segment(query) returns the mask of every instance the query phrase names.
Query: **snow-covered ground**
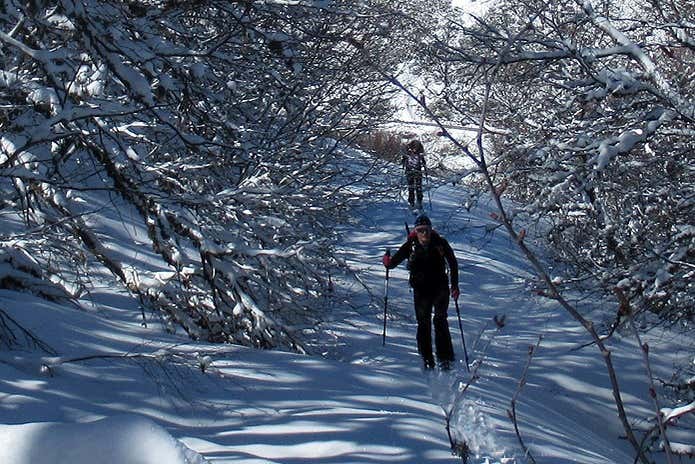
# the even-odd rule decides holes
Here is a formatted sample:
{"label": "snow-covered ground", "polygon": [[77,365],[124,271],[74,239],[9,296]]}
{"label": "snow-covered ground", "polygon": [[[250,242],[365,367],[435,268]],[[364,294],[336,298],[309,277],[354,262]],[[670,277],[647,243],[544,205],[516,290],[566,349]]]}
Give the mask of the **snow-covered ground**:
{"label": "snow-covered ground", "polygon": [[[204,462],[224,464],[296,463],[333,464],[405,463],[420,464],[462,462],[452,454],[445,424],[448,415],[454,440],[466,442],[471,449],[470,464],[526,463],[507,411],[528,361],[529,348],[540,341],[516,404],[520,433],[537,463],[633,463],[634,457],[620,427],[603,363],[584,332],[551,301],[537,296],[528,285],[529,268],[502,230],[492,230],[489,205],[482,202],[468,212],[460,206],[469,195],[462,187],[445,184],[431,190],[425,203],[436,228],[451,242],[460,264],[461,317],[475,378],[466,370],[456,312],[452,303],[449,317],[458,363],[451,373],[423,374],[414,343],[415,321],[405,267],[390,272],[386,346],[382,345],[385,280],[380,258],[386,247],[396,248],[404,238],[404,221],[412,224],[413,215],[405,209],[401,194],[356,205],[352,224],[341,227],[343,256],[360,278],[337,274],[335,293],[326,299],[330,319],[319,328],[311,356],[191,342],[183,336],[166,334],[152,313],[144,326],[138,304],[106,280],[97,280],[90,299],[78,307],[50,302],[25,294],[0,289],[0,310],[56,351],[53,355],[37,350],[29,336],[17,335],[22,349],[0,351],[0,434],[0,463],[25,464],[200,464]],[[609,342],[631,419],[641,431],[650,426],[654,411],[648,400],[647,378],[634,339],[618,334]],[[654,373],[668,378],[674,358],[691,356],[677,338],[653,330],[649,337]],[[590,313],[601,302],[577,302],[584,313]],[[385,183],[398,181],[398,170],[387,168]],[[500,329],[492,320],[504,316],[506,324]],[[695,443],[687,432],[676,441]],[[130,242],[123,240],[124,257]]]}

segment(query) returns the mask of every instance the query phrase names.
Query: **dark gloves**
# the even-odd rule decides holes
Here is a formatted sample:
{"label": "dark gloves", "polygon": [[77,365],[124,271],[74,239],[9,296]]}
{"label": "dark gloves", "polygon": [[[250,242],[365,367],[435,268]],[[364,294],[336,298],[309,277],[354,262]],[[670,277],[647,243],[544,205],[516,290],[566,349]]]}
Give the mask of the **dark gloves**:
{"label": "dark gloves", "polygon": [[450,292],[453,299],[457,301],[460,294],[459,288],[457,287],[452,287],[451,292]]}

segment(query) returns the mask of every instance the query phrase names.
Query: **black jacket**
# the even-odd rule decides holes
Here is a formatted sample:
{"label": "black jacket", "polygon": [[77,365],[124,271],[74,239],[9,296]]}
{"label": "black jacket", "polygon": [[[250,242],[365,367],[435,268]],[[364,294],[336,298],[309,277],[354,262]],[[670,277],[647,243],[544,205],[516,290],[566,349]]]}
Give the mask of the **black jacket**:
{"label": "black jacket", "polygon": [[448,286],[446,271],[446,265],[448,264],[450,275],[450,282],[452,287],[458,287],[458,265],[453,251],[447,240],[440,236],[436,231],[432,230],[429,244],[427,249],[420,244],[414,231],[410,233],[407,240],[391,258],[389,268],[394,268],[407,259],[410,273],[409,283],[415,289],[425,291],[430,290],[435,291]]}

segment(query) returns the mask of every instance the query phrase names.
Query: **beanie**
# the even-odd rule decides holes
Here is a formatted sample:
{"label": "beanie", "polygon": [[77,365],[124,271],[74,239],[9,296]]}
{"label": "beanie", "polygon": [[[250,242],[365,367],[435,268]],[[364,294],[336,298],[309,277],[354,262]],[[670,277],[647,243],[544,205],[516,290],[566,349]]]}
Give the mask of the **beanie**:
{"label": "beanie", "polygon": [[430,221],[429,217],[424,214],[420,214],[416,219],[415,222],[415,226],[425,225],[431,227],[432,225],[431,221]]}

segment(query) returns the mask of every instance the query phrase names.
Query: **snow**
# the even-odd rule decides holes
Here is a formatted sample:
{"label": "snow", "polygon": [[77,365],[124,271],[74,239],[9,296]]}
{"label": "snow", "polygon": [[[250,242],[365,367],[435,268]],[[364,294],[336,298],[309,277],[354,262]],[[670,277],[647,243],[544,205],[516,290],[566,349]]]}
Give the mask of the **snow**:
{"label": "snow", "polygon": [[667,422],[677,419],[677,418],[686,414],[695,412],[695,401],[688,404],[674,409],[662,408],[662,413],[664,416],[664,420]]}
{"label": "snow", "polygon": [[205,460],[173,438],[167,431],[150,420],[137,415],[125,415],[79,424],[47,423],[37,423],[0,426],[0,462],[11,463],[30,462],[34,464],[79,463],[97,462],[101,464],[150,464],[171,463],[204,464]]}
{"label": "snow", "polygon": [[482,16],[490,5],[495,1],[493,0],[452,0],[451,2],[452,6],[459,8],[463,11],[469,14],[477,16]]}
{"label": "snow", "polygon": [[[540,341],[515,404],[521,433],[537,464],[596,464],[633,462],[634,456],[621,430],[602,360],[585,333],[552,301],[536,295],[529,286],[529,266],[503,231],[489,228],[492,204],[482,200],[468,211],[460,205],[471,195],[464,187],[441,183],[430,189],[428,211],[436,228],[450,241],[460,263],[461,315],[472,373],[464,365],[457,317],[452,303],[448,316],[458,361],[452,372],[424,374],[414,343],[415,319],[404,266],[390,272],[386,344],[382,346],[384,277],[380,256],[387,247],[395,248],[404,239],[404,220],[412,224],[413,215],[405,208],[402,190],[391,197],[378,197],[354,206],[352,223],[337,230],[343,238],[340,258],[359,273],[359,281],[334,269],[334,293],[326,296],[328,319],[314,334],[308,355],[193,342],[183,334],[168,333],[156,314],[144,314],[131,296],[115,287],[107,276],[93,275],[94,289],[79,305],[41,299],[20,291],[0,290],[0,317],[4,326],[27,329],[0,352],[0,464],[204,464],[334,463],[349,464],[398,463],[437,464],[462,462],[452,454],[445,426],[448,417],[453,438],[471,447],[470,464],[521,464],[526,462],[507,413],[528,361],[529,347]],[[637,341],[617,333],[609,343],[631,420],[643,431],[653,424],[653,411]],[[654,330],[646,336],[655,373],[667,379],[678,356],[688,356],[687,343],[665,331]],[[135,230],[124,214],[119,221],[101,220],[124,260],[148,260],[133,250],[132,236],[121,229]],[[693,436],[674,427],[672,439],[683,450],[693,449]],[[692,416],[692,406],[662,404],[666,415]],[[398,167],[386,165],[383,185],[400,182]],[[582,301],[583,314],[591,314],[606,302]],[[366,160],[355,154],[345,159],[352,169]],[[28,334],[44,342],[54,353],[41,352]],[[506,315],[506,326],[499,328],[492,319]]]}

